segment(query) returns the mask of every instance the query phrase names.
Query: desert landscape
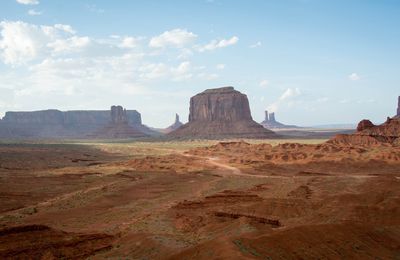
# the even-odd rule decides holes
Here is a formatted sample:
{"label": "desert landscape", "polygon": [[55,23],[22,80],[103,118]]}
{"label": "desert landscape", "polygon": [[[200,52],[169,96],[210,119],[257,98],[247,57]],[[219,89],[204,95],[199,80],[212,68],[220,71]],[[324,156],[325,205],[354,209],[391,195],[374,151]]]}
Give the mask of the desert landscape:
{"label": "desert landscape", "polygon": [[[167,134],[167,139],[139,140],[92,139],[85,141],[3,141],[0,146],[0,189],[2,199],[0,203],[0,257],[4,259],[18,258],[47,259],[61,258],[74,259],[108,259],[119,258],[142,259],[348,259],[396,259],[400,257],[400,120],[397,115],[379,126],[363,119],[353,134],[339,134],[329,139],[285,139],[252,121],[246,95],[240,96],[244,103],[232,102],[240,95],[230,87],[202,92],[213,97],[190,102],[190,122]],[[122,112],[111,112],[111,124],[98,133],[116,134],[132,134]],[[212,133],[230,138],[224,140],[198,139],[201,135]],[[263,134],[268,139],[256,139]],[[192,139],[181,139],[190,135]]]}
{"label": "desert landscape", "polygon": [[400,259],[400,51],[400,1],[386,0],[341,1],[291,0],[193,0],[99,1],[2,0],[0,8],[0,260],[51,260],[55,259],[126,260],[229,260],[233,259],[294,260],[349,259],[372,260]]}

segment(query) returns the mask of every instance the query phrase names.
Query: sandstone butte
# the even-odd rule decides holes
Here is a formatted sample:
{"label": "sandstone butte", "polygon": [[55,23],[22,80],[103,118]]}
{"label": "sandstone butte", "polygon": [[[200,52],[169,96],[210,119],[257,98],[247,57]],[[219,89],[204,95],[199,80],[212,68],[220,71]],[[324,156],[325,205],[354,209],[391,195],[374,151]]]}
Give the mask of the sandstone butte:
{"label": "sandstone butte", "polygon": [[221,87],[223,88],[208,89],[192,97],[190,101],[189,122],[180,127],[176,130],[168,134],[169,137],[176,138],[206,138],[210,139],[229,138],[272,138],[277,136],[275,133],[263,127],[252,119],[249,103],[247,96],[236,90],[232,87]]}
{"label": "sandstone butte", "polygon": [[141,131],[130,126],[128,122],[127,110],[120,106],[111,106],[111,120],[109,124],[102,128],[94,132],[93,134],[89,135],[89,137],[94,138],[103,138],[107,139],[118,138],[129,138],[146,137],[147,135]]}
{"label": "sandstone butte", "polygon": [[299,128],[298,126],[292,125],[287,125],[276,121],[275,116],[275,112],[268,113],[270,112],[266,111],[265,112],[265,119],[260,124],[264,127],[268,129],[279,128]]}

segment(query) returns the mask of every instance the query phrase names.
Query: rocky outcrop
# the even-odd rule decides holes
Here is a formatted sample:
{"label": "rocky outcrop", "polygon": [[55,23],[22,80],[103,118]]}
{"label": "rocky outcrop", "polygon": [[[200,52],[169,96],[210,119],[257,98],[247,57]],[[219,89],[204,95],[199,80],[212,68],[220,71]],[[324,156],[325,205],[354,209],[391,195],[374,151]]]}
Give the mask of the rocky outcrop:
{"label": "rocky outcrop", "polygon": [[364,130],[369,129],[375,126],[370,120],[365,119],[361,121],[360,121],[357,126],[357,131],[360,132]]}
{"label": "rocky outcrop", "polygon": [[328,143],[332,143],[338,145],[342,144],[348,146],[370,146],[383,145],[400,146],[400,118],[399,114],[400,102],[400,96],[398,102],[398,107],[397,111],[398,115],[392,118],[388,117],[385,123],[379,125],[375,125],[369,120],[365,119],[359,122],[357,128],[357,132],[353,134],[345,135],[336,135],[335,137],[328,141]]}
{"label": "rocky outcrop", "polygon": [[[48,110],[44,110],[42,111],[20,112],[7,112],[0,122],[0,138],[85,138],[89,134],[108,125],[111,121],[110,110],[90,110],[70,111]],[[126,110],[125,115],[128,125],[136,129],[145,129],[146,127],[142,125],[141,117],[140,113],[135,110]]]}
{"label": "rocky outcrop", "polygon": [[209,89],[196,95],[190,99],[190,109],[189,122],[167,135],[176,138],[204,138],[208,139],[229,138],[267,138],[276,136],[273,132],[264,128],[253,120],[251,114],[247,96],[237,91],[232,87],[222,87],[224,88]]}
{"label": "rocky outcrop", "polygon": [[270,113],[267,112],[269,111],[265,111],[265,119],[261,123],[262,126],[268,129],[272,129],[277,128],[275,129],[290,128],[299,128],[298,126],[292,125],[286,125],[276,121],[274,112]]}
{"label": "rocky outcrop", "polygon": [[400,118],[388,118],[386,122],[380,125],[376,125],[372,124],[369,120],[362,120],[358,125],[356,133],[348,135],[338,135],[327,142],[330,143],[356,146],[361,145],[361,146],[382,145],[398,145],[400,138]]}
{"label": "rocky outcrop", "polygon": [[164,129],[161,129],[160,133],[161,132],[166,134],[176,130],[184,124],[181,122],[180,121],[179,116],[177,113],[175,117],[175,122],[171,125],[168,127]]}
{"label": "rocky outcrop", "polygon": [[400,97],[399,95],[398,100],[397,114],[396,117],[399,118],[400,118]]}

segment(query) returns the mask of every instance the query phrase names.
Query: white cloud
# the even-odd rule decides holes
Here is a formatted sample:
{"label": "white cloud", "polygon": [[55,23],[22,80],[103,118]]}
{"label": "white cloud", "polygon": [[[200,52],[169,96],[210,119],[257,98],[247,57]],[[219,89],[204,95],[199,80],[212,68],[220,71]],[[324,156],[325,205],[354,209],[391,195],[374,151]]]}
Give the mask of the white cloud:
{"label": "white cloud", "polygon": [[197,76],[199,79],[209,81],[216,79],[219,77],[218,74],[214,73],[199,73]]}
{"label": "white cloud", "polygon": [[34,16],[38,16],[42,14],[42,12],[41,11],[37,11],[33,9],[30,9],[28,12],[29,15]]}
{"label": "white cloud", "polygon": [[190,62],[189,61],[185,61],[181,63],[176,68],[172,68],[171,71],[173,76],[173,80],[176,81],[182,81],[190,79],[193,75],[191,72],[192,67]]}
{"label": "white cloud", "polygon": [[70,25],[60,24],[55,24],[54,27],[55,28],[62,31],[67,32],[65,33],[75,34],[76,32]]}
{"label": "white cloud", "polygon": [[360,80],[361,78],[357,73],[353,73],[348,76],[349,80],[356,81]]}
{"label": "white cloud", "polygon": [[154,80],[163,79],[168,77],[174,81],[182,81],[190,79],[193,75],[191,71],[192,69],[191,63],[189,61],[185,61],[180,63],[177,67],[171,67],[163,63],[152,63],[143,65],[139,68],[140,76],[143,79],[150,80]]}
{"label": "white cloud", "polygon": [[261,45],[263,44],[259,41],[249,46],[251,48],[255,48],[263,46]]}
{"label": "white cloud", "polygon": [[267,80],[263,80],[259,82],[259,86],[262,87],[266,87],[271,83]]}
{"label": "white cloud", "polygon": [[194,41],[197,37],[197,35],[184,29],[181,29],[177,28],[179,29],[174,29],[170,31],[166,31],[160,35],[157,36],[150,39],[149,46],[155,48],[175,47],[180,48]]}
{"label": "white cloud", "polygon": [[184,49],[179,49],[180,51],[179,55],[177,57],[178,59],[185,60],[192,56],[193,56],[193,51],[187,48],[182,48]]}
{"label": "white cloud", "polygon": [[0,41],[0,54],[3,61],[7,64],[17,64],[26,62],[35,58],[48,40],[48,36],[44,33],[40,27],[22,22],[6,22],[4,21],[0,23],[1,35],[2,37]]}
{"label": "white cloud", "polygon": [[39,4],[39,1],[37,0],[16,0],[16,2],[21,4],[28,5],[35,5]]}
{"label": "white cloud", "polygon": [[277,112],[280,107],[285,104],[292,105],[291,100],[296,97],[302,94],[299,88],[289,88],[285,90],[285,91],[274,103],[270,104],[267,108],[268,111],[273,112]]}
{"label": "white cloud", "polygon": [[24,64],[42,56],[50,55],[53,51],[57,52],[79,48],[86,46],[89,41],[89,37],[80,37],[74,36],[75,32],[70,25],[56,24],[53,26],[41,26],[30,24],[20,21],[13,22],[8,21],[0,22],[0,57],[5,64],[18,65]]}
{"label": "white cloud", "polygon": [[77,52],[90,45],[90,41],[89,37],[80,37],[74,36],[66,39],[58,39],[53,42],[49,43],[47,46],[53,49],[53,54],[61,53],[66,52]]}
{"label": "white cloud", "polygon": [[236,36],[234,36],[229,39],[215,40],[214,40],[207,44],[206,45],[197,47],[198,51],[202,52],[207,51],[211,51],[220,48],[224,48],[229,46],[234,45],[239,41],[239,38]]}
{"label": "white cloud", "polygon": [[217,70],[221,70],[225,69],[225,66],[227,65],[223,64],[217,64],[216,67]]}
{"label": "white cloud", "polygon": [[132,37],[124,37],[120,45],[120,47],[125,48],[134,48],[138,46],[139,42],[140,39]]}

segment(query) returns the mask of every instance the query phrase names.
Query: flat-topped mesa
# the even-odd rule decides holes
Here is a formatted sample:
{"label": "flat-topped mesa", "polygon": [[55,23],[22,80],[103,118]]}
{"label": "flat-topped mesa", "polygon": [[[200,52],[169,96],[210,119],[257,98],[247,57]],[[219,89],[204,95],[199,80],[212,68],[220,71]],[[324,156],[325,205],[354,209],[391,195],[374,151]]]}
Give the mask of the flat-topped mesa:
{"label": "flat-topped mesa", "polygon": [[189,122],[202,121],[231,121],[229,122],[244,120],[252,120],[247,96],[237,91],[232,87],[221,87],[223,88],[208,89],[196,95],[190,99],[190,109]]}
{"label": "flat-topped mesa", "polygon": [[[87,110],[61,111],[53,109],[38,111],[29,111],[7,112],[0,122],[0,138],[74,138],[86,138],[87,135],[109,124],[112,120],[110,110]],[[115,120],[126,120],[130,126],[138,129],[143,127],[140,113],[135,110],[127,110],[120,112],[116,112]]]}
{"label": "flat-topped mesa", "polygon": [[208,89],[194,96],[190,99],[189,122],[169,134],[170,137],[179,138],[204,138],[208,139],[229,138],[266,138],[276,136],[273,132],[263,128],[262,126],[253,121],[250,110],[249,103],[246,95],[239,92],[232,87],[221,87],[223,88]]}

